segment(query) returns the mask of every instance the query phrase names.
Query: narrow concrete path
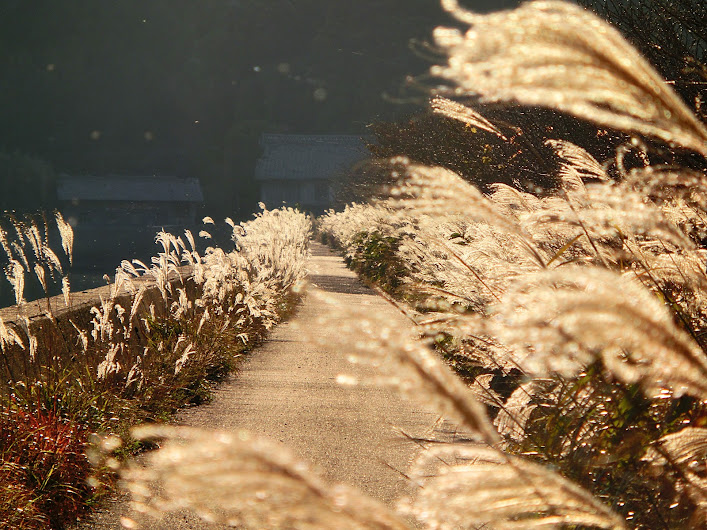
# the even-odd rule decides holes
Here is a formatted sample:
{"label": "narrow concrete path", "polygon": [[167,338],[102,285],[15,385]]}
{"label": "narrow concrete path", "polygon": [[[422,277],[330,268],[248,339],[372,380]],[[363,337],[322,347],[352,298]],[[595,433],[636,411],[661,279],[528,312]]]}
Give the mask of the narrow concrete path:
{"label": "narrow concrete path", "polygon": [[[433,412],[425,411],[403,399],[393,390],[368,386],[342,386],[336,383],[336,376],[343,373],[361,377],[371,374],[368,367],[350,364],[346,358],[349,353],[328,345],[327,337],[336,336],[337,325],[322,327],[317,320],[329,310],[325,302],[311,295],[306,296],[293,318],[277,326],[270,338],[243,363],[238,375],[217,390],[212,403],[183,411],[178,417],[178,424],[227,430],[244,429],[284,443],[298,455],[324,469],[327,479],[355,486],[375,498],[391,503],[407,491],[408,485],[402,474],[419,450],[418,445],[399,435],[400,429],[415,436],[428,436],[438,418]],[[355,274],[345,268],[342,259],[325,246],[313,243],[309,281],[313,287],[326,291],[344,304],[367,309],[372,317],[388,325],[403,327],[412,325],[387,302],[362,284]],[[182,515],[171,518],[166,528],[207,528],[193,519]],[[96,522],[89,528],[113,528],[107,520]]]}

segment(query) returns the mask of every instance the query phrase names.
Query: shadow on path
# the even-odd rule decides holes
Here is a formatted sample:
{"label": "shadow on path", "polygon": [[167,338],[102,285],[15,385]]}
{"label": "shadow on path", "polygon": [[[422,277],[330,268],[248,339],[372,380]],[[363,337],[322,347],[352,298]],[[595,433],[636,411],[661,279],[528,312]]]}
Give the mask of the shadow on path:
{"label": "shadow on path", "polygon": [[322,290],[333,293],[348,294],[354,294],[371,295],[375,293],[366,286],[357,278],[348,278],[339,276],[316,274],[311,274],[307,277],[311,283]]}

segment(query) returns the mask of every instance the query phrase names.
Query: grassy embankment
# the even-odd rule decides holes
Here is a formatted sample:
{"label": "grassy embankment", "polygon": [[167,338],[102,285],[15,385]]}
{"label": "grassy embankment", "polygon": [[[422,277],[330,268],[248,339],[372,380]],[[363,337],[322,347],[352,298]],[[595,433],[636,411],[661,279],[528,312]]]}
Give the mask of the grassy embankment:
{"label": "grassy embankment", "polygon": [[[18,303],[13,324],[0,321],[2,384],[0,388],[0,525],[9,528],[59,528],[81,516],[115,485],[117,461],[144,449],[145,445],[130,438],[129,429],[136,424],[166,422],[178,408],[208,401],[213,386],[237,367],[237,359],[261,341],[269,329],[291,311],[299,296],[292,289],[303,276],[311,221],[296,211],[286,209],[260,212],[253,221],[232,226],[236,250],[229,252],[211,246],[200,256],[191,232],[178,237],[162,232],[156,238],[162,249],[150,264],[124,262],[101,302],[90,310],[74,308],[65,270],[70,264],[73,233],[59,214],[56,218],[65,253],[61,260],[48,245],[50,226],[32,219],[12,220],[12,232],[2,230],[2,245],[10,261],[7,273]],[[34,274],[47,291],[53,281],[64,282],[64,308],[51,307],[49,298],[36,302],[46,313],[41,319],[29,321],[32,305],[23,300],[25,275]],[[117,450],[108,460],[91,445],[100,444]]]}
{"label": "grassy embankment", "polygon": [[[707,497],[705,462],[707,441],[707,365],[705,249],[707,129],[639,55],[605,24],[572,7],[557,3],[549,7],[525,6],[513,17],[458,15],[473,20],[476,32],[467,35],[439,32],[437,43],[452,59],[434,72],[452,81],[463,93],[480,93],[490,99],[553,107],[636,137],[618,149],[615,158],[599,162],[580,146],[550,137],[546,142],[557,156],[557,188],[538,195],[497,183],[485,194],[451,170],[422,166],[402,157],[390,162],[389,198],[328,214],[318,221],[324,239],[342,250],[350,267],[392,297],[419,324],[419,332],[462,377],[477,400],[485,405],[497,437],[476,430],[482,441],[504,451],[496,456],[467,448],[436,454],[464,464],[478,458],[479,467],[455,468],[455,477],[418,469],[423,489],[409,511],[427,522],[474,521],[478,524],[557,518],[556,523],[612,527],[618,522],[572,519],[572,499],[539,488],[519,461],[538,463],[589,492],[633,528],[698,528],[705,524]],[[433,112],[468,125],[468,135],[484,134],[495,141],[512,141],[524,132],[517,127],[484,118],[477,110],[439,96],[430,101]],[[506,478],[526,481],[528,498],[521,503],[522,489],[484,478],[477,494],[470,487],[490,462],[501,471],[505,459],[518,468]],[[475,514],[461,506],[483,500],[500,504]],[[580,23],[597,29],[591,40],[580,38]],[[603,75],[600,93],[593,79]],[[586,507],[597,518],[599,509]]]}
{"label": "grassy embankment", "polygon": [[[162,439],[162,448],[144,465],[128,469],[124,475],[148,516],[189,506],[205,517],[250,528],[409,528],[406,516],[429,528],[704,528],[707,521],[707,340],[707,279],[703,242],[707,233],[707,127],[614,28],[573,4],[552,1],[530,2],[511,12],[484,16],[464,11],[452,0],[441,4],[472,32],[438,28],[434,43],[449,59],[430,72],[452,84],[445,93],[555,109],[633,138],[603,164],[579,146],[551,137],[547,142],[558,158],[557,190],[541,196],[498,184],[485,194],[451,170],[417,164],[405,158],[393,159],[390,198],[372,206],[353,206],[320,220],[320,229],[345,250],[352,265],[398,297],[418,326],[411,336],[355,308],[332,306],[331,317],[342,347],[358,362],[369,362],[380,372],[373,382],[393,385],[434,407],[458,427],[455,444],[429,444],[407,474],[418,488],[392,508],[345,487],[332,487],[279,445],[249,435],[148,427],[132,432],[140,440]],[[471,106],[436,97],[433,110],[468,126],[469,134],[486,134],[504,141],[518,141],[519,130],[485,118]],[[460,379],[439,356],[441,351],[465,377]],[[197,478],[199,488],[182,487]],[[232,496],[220,495],[226,483]]]}

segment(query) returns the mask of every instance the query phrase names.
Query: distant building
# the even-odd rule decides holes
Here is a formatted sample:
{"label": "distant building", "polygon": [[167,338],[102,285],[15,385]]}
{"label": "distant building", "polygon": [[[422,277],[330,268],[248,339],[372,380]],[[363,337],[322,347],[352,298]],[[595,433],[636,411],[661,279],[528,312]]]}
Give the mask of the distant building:
{"label": "distant building", "polygon": [[60,175],[57,180],[56,196],[59,202],[59,209],[75,231],[75,252],[79,268],[113,267],[123,259],[129,259],[152,251],[154,236],[162,228],[176,232],[197,225],[197,208],[204,200],[199,180],[195,178],[143,176],[76,176]]}
{"label": "distant building", "polygon": [[307,210],[321,211],[331,206],[333,202],[332,186],[335,180],[368,156],[365,144],[361,137],[350,135],[304,135],[282,134],[263,134],[260,141],[264,153],[256,164],[255,177],[260,187],[260,200],[270,207],[280,207],[283,203],[292,206],[297,205]]}
{"label": "distant building", "polygon": [[195,223],[197,212],[197,206],[204,201],[199,180],[195,178],[169,177],[117,176],[71,176],[61,175],[57,181],[57,198],[61,206],[61,211],[67,219],[72,219],[75,224],[159,226],[182,226]]}

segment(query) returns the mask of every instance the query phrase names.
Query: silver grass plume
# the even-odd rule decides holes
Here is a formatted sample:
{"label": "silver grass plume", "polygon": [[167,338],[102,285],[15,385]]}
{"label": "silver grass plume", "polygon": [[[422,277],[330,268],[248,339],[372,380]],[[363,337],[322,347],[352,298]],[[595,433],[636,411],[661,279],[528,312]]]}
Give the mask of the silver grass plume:
{"label": "silver grass plume", "polygon": [[78,340],[81,346],[84,353],[87,353],[89,344],[89,340],[87,331],[81,330],[70,318],[69,321],[77,333]]}
{"label": "silver grass plume", "polygon": [[[30,319],[26,315],[21,315],[18,321],[20,326],[28,340],[29,354],[30,359],[33,363],[36,359],[36,355],[38,348],[38,340],[37,336],[32,332]],[[23,346],[20,342],[20,346]]]}
{"label": "silver grass plume", "polygon": [[62,279],[62,293],[66,308],[70,307],[71,303],[71,293],[70,282],[68,276],[64,276]]}
{"label": "silver grass plume", "polygon": [[144,295],[147,290],[147,287],[143,285],[138,290],[133,297],[131,304],[131,308],[126,328],[125,337],[126,339],[130,337],[133,328],[132,323],[136,316],[141,305]]}
{"label": "silver grass plume", "polygon": [[14,215],[10,214],[8,218],[16,234],[16,239],[23,247],[24,245],[26,228],[25,223],[17,219]]}
{"label": "silver grass plume", "polygon": [[144,373],[142,367],[142,357],[138,355],[135,362],[129,371],[127,377],[125,384],[125,389],[130,389],[130,387],[134,387],[135,390],[139,392],[144,384]]}
{"label": "silver grass plume", "polygon": [[[412,272],[410,283],[418,290],[445,300],[447,304],[460,300],[481,312],[490,299],[498,299],[498,293],[503,290],[503,285],[498,285],[495,278],[483,278],[486,264],[492,261],[491,252],[501,247],[502,243],[485,254],[486,259],[464,253],[459,245],[449,244],[438,234],[431,231],[427,222],[420,222],[418,233],[405,239],[398,249],[398,255],[407,265]],[[497,232],[499,242],[506,242],[509,246],[516,247],[517,241],[501,231]],[[533,270],[537,267],[537,263],[531,262],[526,264]],[[509,276],[513,273],[509,270]]]}
{"label": "silver grass plume", "polygon": [[674,252],[663,240],[638,242],[634,241],[625,241],[624,246],[636,258],[637,274],[647,287],[669,292],[677,288],[678,292],[673,297],[673,301],[697,321],[703,318],[704,307],[707,302],[707,274],[705,270],[705,258],[707,251],[701,249],[697,250],[683,249]]}
{"label": "silver grass plume", "polygon": [[515,442],[519,442],[523,441],[526,435],[526,426],[533,412],[539,406],[535,394],[541,390],[545,390],[543,384],[537,380],[533,380],[520,385],[508,398],[494,420],[494,424],[501,435],[510,440]]}
{"label": "silver grass plume", "polygon": [[[457,423],[488,444],[493,444],[501,440],[499,435],[487,417],[485,409],[476,399],[474,395],[459,377],[453,373],[431,349],[420,341],[410,330],[393,329],[382,326],[380,322],[372,320],[362,312],[342,307],[320,292],[312,290],[312,294],[321,297],[330,304],[331,310],[322,320],[322,326],[326,325],[327,319],[335,319],[338,330],[336,340],[341,342],[340,348],[352,351],[351,362],[373,365],[381,375],[376,379],[377,383],[393,386],[413,400],[428,404]],[[339,381],[344,384],[357,383],[342,375]]]}
{"label": "silver grass plume", "polygon": [[190,230],[187,229],[184,231],[186,240],[189,244],[189,249],[185,249],[182,253],[182,261],[192,266],[200,266],[201,258],[199,254],[196,249],[196,246],[193,234]]}
{"label": "silver grass plume", "polygon": [[[126,260],[122,260],[120,267],[123,271],[132,276],[138,278],[145,273],[146,265],[142,264],[143,268],[139,271],[135,266],[135,264],[130,262]],[[140,260],[134,260],[138,262]]]}
{"label": "silver grass plume", "polygon": [[16,260],[12,259],[9,264],[5,269],[5,276],[12,286],[15,297],[15,302],[17,306],[21,305],[25,302],[24,297],[25,274],[25,270],[21,263]]}
{"label": "silver grass plume", "polygon": [[125,347],[124,343],[121,342],[116,344],[112,343],[109,344],[109,348],[104,359],[97,367],[96,372],[98,381],[102,381],[120,373],[122,367],[120,363],[115,360],[118,354],[123,352]]}
{"label": "silver grass plume", "polygon": [[403,512],[414,516],[429,528],[451,530],[461,528],[491,528],[506,529],[563,528],[576,526],[609,529],[625,529],[623,520],[588,492],[546,467],[511,456],[492,448],[475,445],[442,445],[423,452],[413,468],[411,476],[421,487],[414,498],[405,500],[400,507]]}
{"label": "silver grass plume", "polygon": [[[178,374],[184,367],[188,362],[192,354],[196,353],[192,343],[189,343],[184,349],[180,357],[175,361],[174,374]],[[179,344],[178,340],[174,353],[176,354]],[[180,335],[180,339],[182,338]]]}
{"label": "silver grass plume", "polygon": [[[24,266],[26,270],[30,270],[29,262],[22,246],[16,241],[11,241],[10,245],[15,255],[18,259]],[[9,256],[11,259],[13,257]]]}
{"label": "silver grass plume", "polygon": [[681,476],[679,480],[681,486],[697,505],[702,513],[703,520],[707,518],[707,479],[704,472],[707,462],[707,428],[693,427],[686,427],[680,431],[660,437],[646,453],[643,459],[660,467],[669,465],[679,470]]}
{"label": "silver grass plume", "polygon": [[42,230],[43,238],[43,244],[45,247],[49,247],[49,224],[48,219],[46,215],[46,212],[42,212],[41,215],[42,222],[43,226],[43,232]]}
{"label": "silver grass plume", "polygon": [[40,283],[45,293],[48,293],[48,288],[45,271],[44,267],[39,263],[35,263],[33,268],[34,268],[35,275]]}
{"label": "silver grass plume", "polygon": [[114,308],[115,299],[113,297],[106,300],[101,296],[99,296],[100,308],[96,306],[91,307],[89,311],[93,317],[91,323],[93,325],[92,336],[95,342],[107,343],[108,341],[113,339],[113,332],[114,326],[111,318],[111,314]]}
{"label": "silver grass plume", "polygon": [[434,35],[437,46],[448,55],[448,64],[431,68],[432,75],[450,80],[457,85],[455,95],[481,94],[484,101],[515,101],[524,105],[554,108],[614,129],[656,137],[698,152],[707,157],[707,130],[653,68],[615,29],[590,12],[570,3],[555,1],[539,1],[527,3],[514,10],[482,15],[463,10],[456,0],[442,0],[443,7],[460,21],[470,24],[471,28],[464,33],[456,29],[437,28]]}
{"label": "silver grass plume", "polygon": [[507,139],[500,130],[482,115],[473,109],[465,105],[440,96],[436,96],[430,100],[430,106],[433,112],[466,124],[491,133],[506,141]]}
{"label": "silver grass plume", "polygon": [[430,167],[413,163],[406,158],[398,157],[390,161],[401,169],[392,174],[400,180],[390,191],[391,198],[385,203],[388,207],[417,215],[429,215],[433,217],[452,217],[460,215],[489,222],[514,233],[518,233],[519,229],[517,225],[508,219],[504,212],[498,209],[479,189],[465,181],[457,173],[442,167]]}
{"label": "silver grass plume", "polygon": [[528,371],[540,374],[555,373],[571,377],[599,357],[616,378],[625,383],[640,383],[649,394],[659,395],[667,389],[677,394],[686,393],[704,399],[707,395],[707,357],[694,340],[674,323],[671,313],[651,292],[635,281],[608,270],[597,268],[568,266],[562,268],[528,275],[518,280],[515,286],[506,293],[496,315],[487,321],[489,331],[505,343],[518,349],[525,358],[520,362]]}
{"label": "silver grass plume", "polygon": [[191,252],[197,251],[196,250],[195,245],[195,241],[192,233],[189,229],[185,229],[185,236],[190,246]]}
{"label": "silver grass plume", "polygon": [[621,234],[623,238],[630,235],[657,238],[670,242],[680,248],[690,250],[695,248],[695,244],[651,202],[646,200],[643,195],[610,182],[586,185],[586,194],[579,210],[576,215],[587,227],[590,232],[595,231],[598,235]]}
{"label": "silver grass plume", "polygon": [[343,485],[332,485],[324,481],[305,463],[297,459],[283,446],[242,431],[233,433],[154,425],[133,428],[132,435],[139,440],[161,440],[161,449],[147,456],[147,466],[133,464],[122,472],[127,488],[132,494],[134,512],[159,518],[165,512],[191,509],[204,520],[245,528],[320,529],[339,528],[393,530],[407,528],[406,524],[382,504]]}
{"label": "silver grass plume", "polygon": [[73,264],[73,250],[74,236],[73,229],[69,223],[65,221],[61,213],[57,210],[55,213],[56,222],[60,235],[63,249],[71,264]]}
{"label": "silver grass plume", "polygon": [[45,248],[44,242],[39,227],[34,219],[30,219],[30,225],[24,225],[24,237],[29,242],[35,256],[38,261],[43,261],[44,256],[43,251]]}
{"label": "silver grass plume", "polygon": [[7,327],[4,321],[0,316],[0,350],[4,353],[6,350],[6,348],[15,344],[19,345],[23,349],[25,349],[24,343],[19,335],[12,326]]}
{"label": "silver grass plume", "polygon": [[610,181],[584,185],[576,175],[568,179],[563,179],[564,198],[550,197],[543,199],[540,207],[532,211],[519,213],[520,225],[537,241],[549,243],[553,241],[568,241],[578,235],[585,237],[592,245],[593,251],[601,256],[604,263],[613,262],[622,257],[616,250],[626,239],[659,239],[686,250],[695,250],[695,245],[676,224],[669,219],[659,207],[647,200],[644,195]]}
{"label": "silver grass plume", "polygon": [[53,277],[54,272],[58,273],[59,275],[63,275],[63,268],[60,261],[58,257],[52,249],[48,246],[44,246],[42,251],[44,258],[44,263],[46,263]]}
{"label": "silver grass plume", "polygon": [[575,172],[581,179],[596,179],[604,181],[609,179],[605,169],[591,154],[584,149],[568,141],[550,139],[544,143],[554,149],[555,153],[562,161],[562,165],[560,169],[560,175],[569,171]]}
{"label": "silver grass plume", "polygon": [[6,231],[0,226],[0,245],[4,251],[8,259],[12,259],[13,255],[9,240],[8,239],[8,235]]}
{"label": "silver grass plume", "polygon": [[680,431],[670,434],[664,436],[655,442],[655,448],[650,448],[647,452],[645,459],[649,461],[654,460],[664,460],[663,454],[667,454],[671,461],[671,463],[683,465],[696,469],[703,466],[707,460],[707,428],[695,427],[686,427]]}
{"label": "silver grass plume", "polygon": [[513,217],[485,196],[479,189],[465,181],[457,173],[442,167],[429,167],[412,163],[404,158],[394,158],[391,162],[399,167],[393,175],[399,178],[398,184],[390,190],[391,198],[386,203],[389,207],[414,215],[427,215],[433,218],[447,218],[460,217],[470,220],[477,220],[491,224],[517,238],[520,244],[536,262],[538,266],[544,267],[546,259]]}
{"label": "silver grass plume", "polygon": [[494,203],[514,211],[533,211],[542,207],[542,199],[530,193],[524,192],[503,183],[493,183],[488,186],[492,193],[491,198]]}

